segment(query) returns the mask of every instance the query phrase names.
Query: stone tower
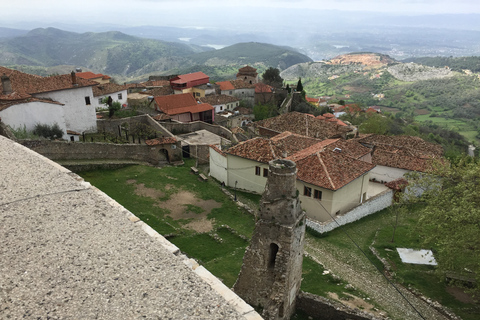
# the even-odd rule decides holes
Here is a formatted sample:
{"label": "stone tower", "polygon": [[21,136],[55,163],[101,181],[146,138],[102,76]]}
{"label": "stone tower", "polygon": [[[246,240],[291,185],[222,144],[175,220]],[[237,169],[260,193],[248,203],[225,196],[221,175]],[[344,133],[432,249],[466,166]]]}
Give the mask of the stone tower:
{"label": "stone tower", "polygon": [[258,69],[248,66],[247,64],[247,66],[240,68],[236,76],[236,80],[241,80],[246,82],[250,84],[254,84],[258,83],[258,73],[255,71]]}
{"label": "stone tower", "polygon": [[259,215],[250,246],[246,250],[241,271],[234,287],[234,291],[253,307],[263,308],[263,318],[268,319],[289,319],[295,310],[295,301],[301,285],[305,224],[305,213],[302,211],[296,189],[296,166],[294,162],[287,160],[274,160],[269,163],[269,171],[265,191],[262,197]]}

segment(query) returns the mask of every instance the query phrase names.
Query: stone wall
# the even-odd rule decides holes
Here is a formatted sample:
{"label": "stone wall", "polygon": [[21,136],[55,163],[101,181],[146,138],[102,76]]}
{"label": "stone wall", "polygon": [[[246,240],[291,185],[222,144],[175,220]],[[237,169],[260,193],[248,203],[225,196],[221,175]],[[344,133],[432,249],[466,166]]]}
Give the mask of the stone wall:
{"label": "stone wall", "polygon": [[173,137],[174,135],[168,130],[148,115],[141,115],[127,118],[117,119],[101,119],[97,120],[97,128],[98,132],[109,132],[118,136],[119,132],[118,127],[124,123],[128,123],[129,127],[132,127],[136,122],[142,123],[149,126],[154,130],[162,133],[166,137]]}
{"label": "stone wall", "polygon": [[231,131],[224,127],[216,125],[214,125],[199,121],[194,122],[187,123],[173,122],[162,122],[161,125],[166,129],[174,134],[181,134],[193,132],[198,131],[203,129],[225,138],[233,142],[239,142],[235,136]]}
{"label": "stone wall", "polygon": [[307,218],[307,226],[320,233],[324,233],[332,230],[336,228],[340,225],[344,225],[358,220],[362,218],[391,206],[393,199],[394,192],[391,190],[387,190],[357,206],[350,211],[336,217],[336,221],[330,221],[323,223],[318,222]]}
{"label": "stone wall", "polygon": [[375,317],[359,310],[350,308],[342,304],[334,302],[325,298],[308,293],[302,292],[297,297],[296,306],[297,310],[300,310],[304,312],[310,317],[314,319],[335,320],[342,320],[346,319],[357,320],[375,320]]}
{"label": "stone wall", "polygon": [[[165,145],[150,146],[139,144],[119,144],[97,143],[76,143],[60,141],[36,140],[24,140],[20,142],[25,146],[39,153],[52,160],[109,160],[130,160],[142,162],[147,162],[153,165],[158,165],[166,161],[175,162],[181,161],[181,149],[178,141],[174,150],[171,144]],[[169,158],[168,160],[165,151],[168,152]]]}

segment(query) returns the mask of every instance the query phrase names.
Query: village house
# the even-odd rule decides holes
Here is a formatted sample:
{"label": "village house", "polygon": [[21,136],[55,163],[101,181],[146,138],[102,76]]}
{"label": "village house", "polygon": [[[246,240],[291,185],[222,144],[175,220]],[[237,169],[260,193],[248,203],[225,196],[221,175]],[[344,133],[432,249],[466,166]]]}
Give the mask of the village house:
{"label": "village house", "polygon": [[92,72],[77,72],[76,75],[78,77],[86,80],[90,80],[96,82],[100,84],[103,84],[110,83],[111,76],[100,74],[96,74]]}
{"label": "village house", "polygon": [[252,105],[255,103],[255,84],[251,84],[242,80],[230,80],[228,81],[224,81],[215,83],[219,86],[220,93],[226,95],[234,96],[240,99],[240,100],[244,100]]}
{"label": "village house", "polygon": [[153,103],[156,110],[169,116],[171,119],[186,123],[196,121],[203,121],[209,123],[213,123],[214,119],[214,110],[213,106],[207,103],[201,103],[195,99],[191,93],[185,93],[181,94],[177,94],[164,96],[158,96],[153,99],[151,103]]}
{"label": "village house", "polygon": [[117,101],[125,108],[128,104],[128,91],[126,86],[120,85],[113,83],[106,83],[104,84],[100,84],[97,86],[92,87],[93,94],[94,98],[92,102],[96,110],[101,109],[106,109],[109,107],[102,102],[105,98],[111,97],[114,102]]}
{"label": "village house", "polygon": [[198,91],[194,91],[194,87],[205,85],[209,84],[209,76],[208,76],[202,72],[191,73],[187,74],[179,75],[169,80],[170,81],[170,85],[174,91],[175,94],[192,93],[196,96],[200,96],[202,92]]}
{"label": "village house", "polygon": [[434,161],[443,159],[443,148],[439,145],[427,142],[418,137],[410,136],[386,136],[382,135],[368,134],[352,140],[372,150],[371,162],[377,166],[372,171],[370,175],[372,180],[384,183],[399,179],[404,177],[406,173],[414,171],[417,172],[425,172],[431,169]]}
{"label": "village house", "polygon": [[307,216],[318,221],[326,221],[331,219],[331,215],[342,214],[366,200],[369,178],[369,173],[375,166],[365,161],[369,159],[370,149],[341,139],[334,139],[320,140],[288,132],[285,132],[269,139],[259,137],[245,141],[226,150],[220,150],[218,146],[210,146],[210,175],[220,181],[231,187],[245,190],[256,193],[263,193],[268,173],[268,162],[274,159],[285,159],[294,161],[297,165],[297,188],[303,208],[307,212]]}
{"label": "village house", "polygon": [[275,92],[273,87],[266,84],[260,82],[255,84],[255,104],[268,104],[275,101],[274,100],[275,96]]}
{"label": "village house", "polygon": [[32,132],[36,124],[52,125],[57,124],[64,133],[61,138],[75,142],[83,132],[97,132],[95,107],[93,101],[94,97],[92,89],[98,83],[77,77],[75,73],[45,77],[28,74],[0,66],[1,81],[0,104],[0,117],[4,123],[15,129],[25,129]]}
{"label": "village house", "polygon": [[274,136],[285,131],[307,136],[322,140],[332,138],[344,138],[355,133],[355,129],[342,122],[334,122],[323,119],[316,118],[312,115],[298,112],[290,112],[278,116],[262,120],[254,123],[255,130],[258,135],[270,137]]}
{"label": "village house", "polygon": [[232,111],[232,113],[234,109],[239,106],[240,100],[237,98],[232,96],[224,95],[210,95],[199,98],[199,101],[203,103],[207,103],[211,105],[215,108],[215,113],[217,113],[225,111]]}

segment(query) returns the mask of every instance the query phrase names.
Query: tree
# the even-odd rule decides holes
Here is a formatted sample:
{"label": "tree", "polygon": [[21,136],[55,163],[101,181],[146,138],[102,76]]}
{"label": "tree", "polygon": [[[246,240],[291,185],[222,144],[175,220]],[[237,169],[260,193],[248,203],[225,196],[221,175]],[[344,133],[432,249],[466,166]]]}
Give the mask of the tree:
{"label": "tree", "polygon": [[271,86],[275,87],[280,88],[283,86],[283,79],[280,75],[280,70],[276,68],[270,67],[262,74],[262,78],[264,83]]}
{"label": "tree", "polygon": [[119,101],[115,101],[115,103],[111,97],[112,96],[107,96],[109,97],[104,97],[101,102],[107,106],[108,106],[109,112],[109,118],[113,117],[114,113],[117,111],[121,109],[121,104]]}
{"label": "tree", "polygon": [[[461,160],[450,165],[439,165],[432,173],[420,175],[414,174],[409,177],[409,188],[415,188],[415,190],[422,190],[423,194],[418,198],[409,196],[410,200],[423,202],[424,206],[420,213],[418,231],[423,238],[423,245],[435,248],[435,257],[438,263],[438,267],[441,272],[451,271],[469,278],[475,278],[480,284],[480,168],[479,161],[465,155]],[[474,289],[479,295],[480,286]]]}
{"label": "tree", "polygon": [[296,91],[299,92],[303,92],[304,90],[301,80],[301,79],[300,77],[297,83]]}
{"label": "tree", "polygon": [[360,126],[360,132],[363,133],[370,133],[383,135],[387,133],[388,133],[389,130],[391,126],[392,120],[389,118],[385,116],[379,114],[373,113],[375,114],[368,115],[366,121],[363,122]]}

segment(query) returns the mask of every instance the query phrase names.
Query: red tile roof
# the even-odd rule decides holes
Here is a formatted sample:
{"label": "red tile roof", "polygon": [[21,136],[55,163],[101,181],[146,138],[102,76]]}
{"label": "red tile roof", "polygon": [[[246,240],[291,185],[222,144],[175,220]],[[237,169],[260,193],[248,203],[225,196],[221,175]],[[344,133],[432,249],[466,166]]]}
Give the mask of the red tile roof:
{"label": "red tile roof", "polygon": [[376,166],[350,157],[344,154],[335,152],[327,149],[322,149],[296,161],[297,169],[297,179],[316,186],[334,191],[339,189],[370,171]]}
{"label": "red tile roof", "polygon": [[245,141],[225,151],[228,154],[263,163],[267,163],[274,159],[284,158],[296,162],[298,171],[297,176],[298,179],[307,183],[331,190],[337,190],[371,170],[375,167],[375,165],[349,157],[349,153],[333,151],[335,144],[342,143],[340,139],[330,139],[322,141],[288,132],[285,132],[269,139],[259,137]]}
{"label": "red tile roof", "polygon": [[75,74],[77,75],[76,76],[81,78],[84,79],[90,80],[100,78],[103,80],[107,80],[112,78],[111,77],[107,75],[99,74],[95,74],[92,72],[79,72]]}
{"label": "red tile roof", "polygon": [[443,148],[439,145],[427,142],[418,137],[408,136],[387,136],[370,134],[354,139],[365,146],[373,148],[372,157],[372,161],[374,164],[403,169],[407,170],[425,172],[432,168],[433,160],[443,160]]}
{"label": "red tile roof", "polygon": [[191,73],[187,74],[179,75],[178,76],[171,79],[170,78],[170,83],[175,84],[180,84],[193,81],[200,80],[209,79],[209,76],[208,76],[202,72],[194,72],[196,73]]}
{"label": "red tile roof", "polygon": [[256,83],[255,86],[255,93],[272,93],[274,88],[266,84],[262,83]]}
{"label": "red tile roof", "polygon": [[268,139],[259,137],[242,142],[232,147],[225,151],[226,153],[248,159],[264,163],[267,163],[272,160],[285,158],[296,153],[297,152],[319,142],[319,140],[299,135],[293,134],[289,132],[285,132],[270,139]]}
{"label": "red tile roof", "polygon": [[179,108],[189,107],[194,106],[198,104],[197,102],[191,93],[185,93],[183,94],[176,94],[164,96],[156,96],[154,99],[159,109],[165,113],[169,113],[167,111]]}
{"label": "red tile roof", "polygon": [[123,85],[119,85],[114,83],[106,83],[104,84],[100,84],[96,86],[92,87],[92,89],[94,97],[96,97],[113,93],[121,92],[122,91],[127,90],[127,87]]}
{"label": "red tile roof", "polygon": [[243,67],[239,69],[239,73],[254,73],[258,70],[257,69],[247,65],[248,66]]}
{"label": "red tile roof", "polygon": [[254,123],[257,128],[265,128],[271,131],[281,133],[279,132],[289,131],[297,134],[310,136],[314,138],[323,139],[339,137],[353,130],[347,126],[337,124],[337,123],[328,122],[308,115],[303,113],[295,112],[291,112],[271,118],[262,120]]}
{"label": "red tile roof", "polygon": [[230,81],[223,81],[215,83],[220,86],[220,89],[221,91],[234,90],[235,88]]}
{"label": "red tile roof", "polygon": [[214,109],[210,104],[204,103],[198,103],[195,99],[191,93],[186,93],[182,94],[177,94],[165,96],[159,96],[154,98],[155,102],[160,110],[165,113],[169,115],[173,115],[185,113],[197,113]]}
{"label": "red tile roof", "polygon": [[148,80],[150,81],[143,82],[140,84],[146,87],[170,87],[170,81],[166,80]]}
{"label": "red tile roof", "polygon": [[[10,80],[12,88],[12,93],[8,94],[3,94],[3,89],[0,85],[0,103],[3,107],[4,110],[6,105],[10,106],[15,104],[33,101],[28,99],[33,99],[34,94],[70,89],[89,86],[94,86],[98,84],[93,81],[87,80],[74,76],[73,79],[71,74],[43,77],[29,74],[18,71],[0,66],[0,75],[8,76]],[[49,99],[39,99],[44,101]]]}
{"label": "red tile roof", "polygon": [[199,98],[199,100],[203,103],[207,103],[213,105],[217,105],[235,102],[240,101],[240,99],[229,95],[225,95],[221,94],[222,95],[208,95],[204,97]]}
{"label": "red tile roof", "polygon": [[231,83],[235,89],[248,89],[255,88],[255,84],[251,84],[242,80],[230,80]]}

